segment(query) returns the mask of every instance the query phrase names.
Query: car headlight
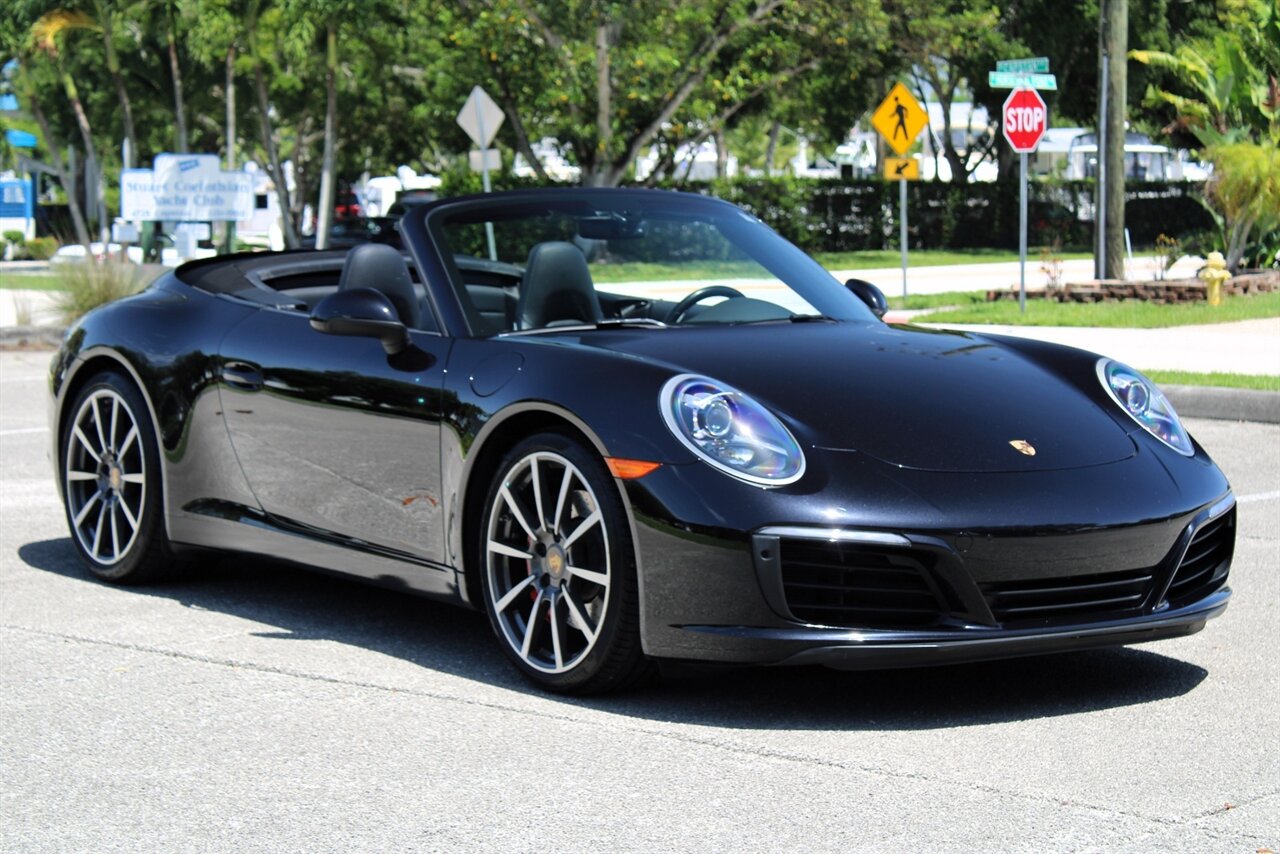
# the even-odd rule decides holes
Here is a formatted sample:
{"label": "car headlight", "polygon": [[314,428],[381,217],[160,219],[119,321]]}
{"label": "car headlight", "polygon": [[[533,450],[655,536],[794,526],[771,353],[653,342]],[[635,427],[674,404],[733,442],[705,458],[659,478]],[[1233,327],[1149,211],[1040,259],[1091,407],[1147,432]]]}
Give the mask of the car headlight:
{"label": "car headlight", "polygon": [[1135,370],[1123,364],[1104,358],[1097,363],[1097,373],[1102,384],[1116,403],[1134,420],[1150,433],[1167,445],[1182,454],[1192,456],[1194,451],[1190,438],[1169,401],[1154,383]]}
{"label": "car headlight", "polygon": [[803,475],[806,463],[800,446],[781,421],[760,404],[736,389],[705,377],[685,374],[674,377],[665,384],[660,395],[660,405],[665,423],[677,438],[698,456],[719,470],[750,483],[766,486],[791,484]]}

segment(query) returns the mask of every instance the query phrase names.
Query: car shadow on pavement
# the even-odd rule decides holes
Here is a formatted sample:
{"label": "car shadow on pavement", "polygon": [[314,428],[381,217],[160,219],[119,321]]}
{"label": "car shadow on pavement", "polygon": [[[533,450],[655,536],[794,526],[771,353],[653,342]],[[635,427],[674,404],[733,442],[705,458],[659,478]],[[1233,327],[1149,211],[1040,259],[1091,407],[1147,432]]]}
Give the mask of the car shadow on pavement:
{"label": "car shadow on pavement", "polygon": [[[393,656],[422,667],[570,705],[656,721],[734,728],[789,729],[923,730],[1060,716],[1169,699],[1188,693],[1209,676],[1205,668],[1141,648],[1115,648],[991,662],[886,671],[842,672],[817,667],[704,669],[656,680],[617,697],[557,698],[544,694],[519,677],[501,654],[486,618],[480,613],[263,559],[238,557],[204,562],[165,582],[124,589],[141,596],[164,597],[191,608],[219,612],[279,628],[251,633],[262,638],[326,640]],[[81,565],[68,538],[28,543],[17,549],[21,560],[32,568],[95,584]]]}

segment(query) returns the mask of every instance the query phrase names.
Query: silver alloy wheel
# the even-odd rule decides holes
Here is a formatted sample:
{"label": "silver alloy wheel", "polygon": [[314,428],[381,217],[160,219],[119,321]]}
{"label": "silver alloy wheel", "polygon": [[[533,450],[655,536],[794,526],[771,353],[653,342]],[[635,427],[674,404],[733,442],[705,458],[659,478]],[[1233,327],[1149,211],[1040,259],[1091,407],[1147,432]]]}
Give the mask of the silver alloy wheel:
{"label": "silver alloy wheel", "polygon": [[490,509],[486,545],[486,566],[490,603],[504,639],[526,664],[544,673],[556,674],[570,671],[588,655],[597,642],[606,614],[611,580],[608,533],[596,495],[580,471],[566,458],[551,451],[537,451],[520,458],[506,473]]}
{"label": "silver alloy wheel", "polygon": [[128,554],[138,535],[146,499],[146,461],[137,419],[125,400],[114,390],[103,388],[86,397],[72,422],[64,455],[64,492],[74,533],[85,553],[95,562],[103,566],[113,566]]}

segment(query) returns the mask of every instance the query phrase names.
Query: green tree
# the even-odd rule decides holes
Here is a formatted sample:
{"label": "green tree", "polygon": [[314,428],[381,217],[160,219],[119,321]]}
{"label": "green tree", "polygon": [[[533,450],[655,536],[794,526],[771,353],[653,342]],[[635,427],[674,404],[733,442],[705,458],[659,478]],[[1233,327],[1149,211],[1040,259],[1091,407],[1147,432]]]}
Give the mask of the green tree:
{"label": "green tree", "polygon": [[486,87],[511,118],[518,150],[534,132],[560,139],[582,169],[584,184],[615,186],[650,145],[659,141],[667,151],[715,135],[764,95],[817,71],[826,56],[853,57],[883,31],[884,19],[875,0],[797,3],[780,0],[692,0],[678,4],[654,0],[631,2],[544,0],[462,0],[458,4],[442,3],[437,12],[452,68]]}
{"label": "green tree", "polygon": [[1210,146],[1206,152],[1216,168],[1207,188],[1207,194],[1214,208],[1220,212],[1228,267],[1238,270],[1253,233],[1265,233],[1280,227],[1280,149],[1268,143],[1232,142]]}
{"label": "green tree", "polygon": [[57,9],[41,16],[32,26],[30,32],[30,43],[50,61],[55,69],[62,85],[65,96],[72,109],[84,145],[86,166],[90,174],[95,177],[94,184],[96,207],[91,213],[100,233],[105,231],[104,213],[105,205],[102,175],[90,121],[79,93],[79,89],[68,64],[63,61],[63,46],[73,32],[95,28],[92,19],[82,13],[69,10]]}
{"label": "green tree", "polygon": [[994,145],[994,134],[986,146],[967,146],[963,154],[956,145],[952,133],[951,114],[953,104],[968,92],[971,79],[983,73],[975,68],[975,60],[988,63],[1003,43],[997,29],[1000,18],[999,8],[987,0],[889,0],[886,4],[893,21],[891,31],[894,43],[912,67],[922,98],[931,94],[942,110],[943,130],[940,147],[950,167],[952,182],[964,183]]}

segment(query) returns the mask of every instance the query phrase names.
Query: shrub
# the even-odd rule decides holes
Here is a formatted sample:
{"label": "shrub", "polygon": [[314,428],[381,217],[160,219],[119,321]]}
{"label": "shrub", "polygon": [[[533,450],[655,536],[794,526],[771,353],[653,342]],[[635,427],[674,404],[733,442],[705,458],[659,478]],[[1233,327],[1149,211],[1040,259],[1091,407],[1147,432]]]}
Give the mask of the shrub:
{"label": "shrub", "polygon": [[57,239],[50,236],[44,237],[37,237],[25,243],[25,251],[33,260],[47,260],[52,257],[59,247],[59,243]]}
{"label": "shrub", "polygon": [[141,291],[155,278],[155,274],[130,262],[114,259],[102,261],[88,260],[60,265],[56,275],[63,290],[54,293],[53,302],[55,309],[65,323],[71,324],[93,309]]}

